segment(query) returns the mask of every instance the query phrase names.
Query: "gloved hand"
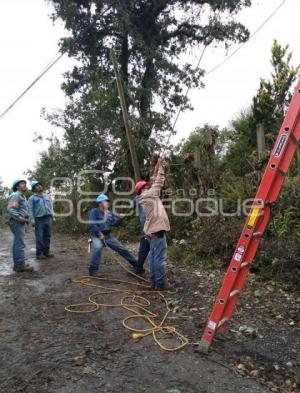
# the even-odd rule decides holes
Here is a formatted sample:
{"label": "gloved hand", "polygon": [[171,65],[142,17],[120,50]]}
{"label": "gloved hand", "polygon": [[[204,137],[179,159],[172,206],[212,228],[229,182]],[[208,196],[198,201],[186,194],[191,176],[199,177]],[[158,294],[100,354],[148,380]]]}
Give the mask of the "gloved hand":
{"label": "gloved hand", "polygon": [[26,218],[22,217],[19,218],[20,223],[24,224],[29,222],[30,221]]}

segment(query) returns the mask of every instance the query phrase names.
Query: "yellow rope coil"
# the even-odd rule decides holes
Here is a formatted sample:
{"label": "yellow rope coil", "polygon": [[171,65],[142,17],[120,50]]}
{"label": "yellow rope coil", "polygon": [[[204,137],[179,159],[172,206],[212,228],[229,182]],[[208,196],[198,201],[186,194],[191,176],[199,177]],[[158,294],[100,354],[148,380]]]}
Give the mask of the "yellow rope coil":
{"label": "yellow rope coil", "polygon": [[[152,334],[154,342],[163,350],[168,351],[175,351],[183,348],[189,343],[187,338],[176,330],[175,326],[165,326],[165,322],[171,310],[170,310],[167,299],[162,292],[151,290],[148,280],[133,273],[125,266],[121,262],[117,261],[123,269],[143,282],[144,283],[133,282],[107,277],[95,277],[85,276],[74,279],[73,282],[97,288],[98,292],[89,296],[87,303],[72,304],[65,307],[66,312],[83,314],[97,311],[102,307],[120,307],[130,312],[128,316],[123,319],[122,323],[125,328],[132,332],[132,339],[139,340]],[[162,319],[159,323],[154,320],[159,316],[148,309],[151,305],[149,300],[140,294],[146,293],[156,294],[161,298],[165,305],[166,310]],[[111,294],[122,293],[123,295],[120,303],[105,303],[100,300],[102,295]],[[143,329],[139,329],[130,325],[129,321],[138,320],[143,319],[150,327]],[[175,338],[180,343],[176,345],[168,347],[162,342],[167,336]],[[104,282],[122,284],[126,284],[127,288],[122,288],[108,287],[101,284]],[[128,284],[136,287],[136,290],[128,289]]]}

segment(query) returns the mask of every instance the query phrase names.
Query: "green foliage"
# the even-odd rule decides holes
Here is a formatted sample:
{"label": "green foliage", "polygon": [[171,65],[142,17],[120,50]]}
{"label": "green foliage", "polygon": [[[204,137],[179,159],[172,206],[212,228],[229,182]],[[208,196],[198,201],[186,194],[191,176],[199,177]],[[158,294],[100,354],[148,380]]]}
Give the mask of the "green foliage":
{"label": "green foliage", "polygon": [[285,182],[278,204],[278,208],[276,214],[273,219],[274,221],[273,225],[277,235],[281,238],[288,238],[295,241],[299,241],[300,237],[300,211],[298,207],[299,203],[300,193],[300,175],[299,173],[294,177],[288,177]]}
{"label": "green foliage", "polygon": [[[299,71],[299,66],[294,67],[290,64],[292,56],[288,51],[288,46],[282,47],[275,39],[271,51],[271,62],[273,69],[271,80],[261,79],[259,88],[256,95],[253,99],[251,108],[247,111],[239,115],[232,123],[232,130],[227,135],[229,147],[224,158],[224,167],[230,168],[235,175],[242,176],[254,170],[260,171],[266,162],[259,162],[256,154],[257,147],[256,128],[260,123],[263,127],[265,132],[266,146],[266,158],[273,147],[278,132],[291,98],[291,88],[296,78]],[[243,165],[239,165],[242,161]]]}
{"label": "green foliage", "polygon": [[266,134],[266,143],[269,150],[272,148],[285,114],[291,99],[291,86],[296,79],[300,68],[300,66],[292,67],[290,63],[292,57],[292,53],[288,52],[289,46],[282,47],[275,39],[271,52],[272,52],[271,64],[273,68],[272,79],[270,80],[261,79],[259,88],[257,94],[254,98],[252,107],[254,124],[263,124]]}
{"label": "green foliage", "polygon": [[217,172],[218,137],[221,132],[218,127],[206,124],[202,127],[199,127],[189,136],[187,140],[179,144],[176,148],[174,153],[170,155],[168,162],[170,167],[170,172],[168,177],[169,185],[174,189],[184,189],[187,196],[193,193],[196,195],[207,196],[210,189],[214,189],[218,186],[215,183]]}
{"label": "green foliage", "polygon": [[1,177],[0,180],[0,226],[6,223],[8,219],[6,211],[7,207],[7,200],[9,193],[10,190],[7,188],[3,186],[3,183]]}

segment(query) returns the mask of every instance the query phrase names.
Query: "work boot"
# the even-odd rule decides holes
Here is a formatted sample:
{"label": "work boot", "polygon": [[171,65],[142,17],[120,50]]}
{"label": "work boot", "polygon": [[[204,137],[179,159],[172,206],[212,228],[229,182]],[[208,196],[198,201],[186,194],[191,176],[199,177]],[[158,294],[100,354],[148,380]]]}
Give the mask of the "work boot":
{"label": "work boot", "polygon": [[163,283],[165,284],[159,285],[156,286],[156,290],[161,291],[172,291],[174,289],[174,285],[172,285],[168,283]]}
{"label": "work boot", "polygon": [[33,267],[30,267],[27,263],[27,265],[15,267],[12,269],[16,272],[32,272],[34,271]]}
{"label": "work boot", "polygon": [[46,258],[46,256],[42,254],[40,254],[36,256],[36,259],[41,260],[47,259]]}
{"label": "work boot", "polygon": [[145,275],[145,269],[143,268],[139,269],[134,269],[134,272],[136,275],[143,276]]}
{"label": "work boot", "polygon": [[89,271],[89,275],[92,277],[101,277],[101,274],[97,271]]}
{"label": "work boot", "polygon": [[54,256],[54,254],[50,252],[48,253],[43,254],[45,255],[45,257],[49,258],[53,258]]}

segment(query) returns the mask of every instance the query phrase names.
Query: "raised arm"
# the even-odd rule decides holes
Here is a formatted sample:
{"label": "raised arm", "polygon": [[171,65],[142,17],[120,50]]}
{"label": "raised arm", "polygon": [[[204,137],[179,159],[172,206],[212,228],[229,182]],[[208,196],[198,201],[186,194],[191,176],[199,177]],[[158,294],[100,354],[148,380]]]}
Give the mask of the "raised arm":
{"label": "raised arm", "polygon": [[164,162],[162,158],[158,158],[158,160],[154,170],[153,177],[153,182],[151,188],[153,190],[161,190],[163,187],[165,180],[165,175]]}

